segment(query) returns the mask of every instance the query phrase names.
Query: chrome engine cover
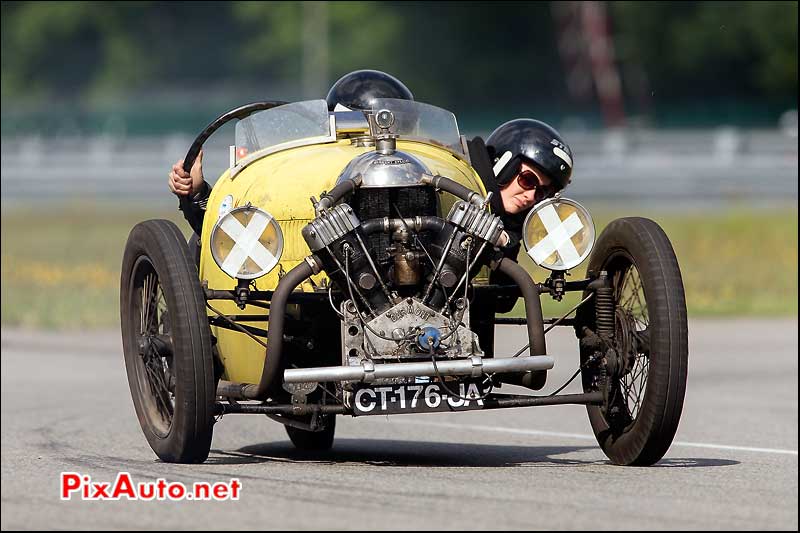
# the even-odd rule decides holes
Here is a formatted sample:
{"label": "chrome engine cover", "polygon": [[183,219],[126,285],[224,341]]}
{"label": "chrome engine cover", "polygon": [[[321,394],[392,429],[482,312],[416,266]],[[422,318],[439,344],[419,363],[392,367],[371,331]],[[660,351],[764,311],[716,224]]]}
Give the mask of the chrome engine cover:
{"label": "chrome engine cover", "polygon": [[[424,304],[416,297],[410,297],[395,305],[368,322],[369,328],[364,328],[354,309],[346,302],[341,306],[344,317],[342,323],[343,361],[344,365],[360,365],[363,360],[400,360],[412,358],[428,358],[427,354],[414,349],[416,336],[415,332],[426,326],[433,326],[441,332],[443,341],[436,358],[461,358],[474,355],[482,356],[483,352],[479,345],[478,337],[469,327],[469,308],[467,304],[459,313],[459,325],[451,335],[450,319]],[[376,335],[370,328],[381,335]]]}
{"label": "chrome engine cover", "polygon": [[417,157],[402,151],[394,151],[390,153],[381,153],[377,151],[372,151],[363,154],[351,160],[341,173],[337,180],[337,184],[345,180],[351,179],[360,174],[362,179],[361,189],[423,186],[422,177],[431,173],[428,169]]}

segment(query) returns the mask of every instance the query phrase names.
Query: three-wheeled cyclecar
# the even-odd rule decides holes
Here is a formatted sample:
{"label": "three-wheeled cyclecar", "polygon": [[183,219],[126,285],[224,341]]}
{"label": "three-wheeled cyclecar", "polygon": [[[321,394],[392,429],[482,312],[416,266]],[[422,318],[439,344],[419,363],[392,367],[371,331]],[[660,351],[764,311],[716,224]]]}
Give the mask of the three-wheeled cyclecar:
{"label": "three-wheeled cyclecar", "polygon": [[[592,217],[578,202],[558,195],[534,206],[524,224],[524,251],[551,275],[537,283],[524,268],[498,251],[504,232],[503,221],[491,211],[484,186],[473,166],[452,112],[410,100],[377,99],[370,111],[329,111],[324,99],[294,103],[262,102],[242,106],[217,118],[196,138],[184,161],[188,172],[206,140],[224,123],[237,120],[229,167],[216,182],[208,200],[196,255],[175,223],[151,219],[133,227],[125,249],[121,278],[121,316],[125,362],[135,409],[145,436],[158,457],[167,462],[203,462],[209,453],[215,420],[228,413],[262,414],[284,425],[292,442],[302,450],[322,450],[333,446],[336,415],[364,416],[584,403],[598,443],[614,464],[645,465],[658,461],[670,446],[680,419],[687,374],[687,323],[683,287],[677,260],[667,236],[656,223],[643,217],[613,220],[596,240]],[[578,367],[583,394],[500,393],[504,384],[540,391],[556,361]],[[527,331],[528,345],[515,353],[495,353],[495,325],[518,324]],[[556,326],[575,328],[575,356],[547,353],[544,334]],[[580,293],[580,303],[551,318],[543,317],[540,298],[560,299],[572,290]],[[524,299],[525,318],[497,317],[498,301]],[[567,280],[566,273],[588,259],[586,279]]]}

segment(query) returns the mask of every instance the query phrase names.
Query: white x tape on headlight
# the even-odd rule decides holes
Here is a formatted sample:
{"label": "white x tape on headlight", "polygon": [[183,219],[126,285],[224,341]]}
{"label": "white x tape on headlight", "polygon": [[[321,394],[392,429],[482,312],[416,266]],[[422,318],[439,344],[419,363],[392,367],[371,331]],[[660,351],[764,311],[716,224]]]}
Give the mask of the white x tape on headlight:
{"label": "white x tape on headlight", "polygon": [[213,230],[211,238],[211,249],[213,257],[222,270],[231,277],[246,279],[254,279],[267,273],[276,266],[282,253],[283,241],[279,225],[268,213],[254,207],[244,207],[235,209],[222,216]]}
{"label": "white x tape on headlight", "polygon": [[237,243],[222,264],[221,269],[226,272],[238,272],[248,257],[252,258],[262,269],[266,270],[274,264],[275,258],[258,240],[271,221],[271,217],[260,211],[254,213],[246,228],[233,217],[227,217],[222,222],[220,227]]}
{"label": "white x tape on headlight", "polygon": [[554,252],[558,252],[562,262],[567,264],[580,261],[580,255],[570,239],[584,227],[576,213],[573,213],[563,222],[552,205],[547,205],[537,213],[548,233],[546,237],[527,252],[538,263],[542,263]]}
{"label": "white x tape on headlight", "polygon": [[594,242],[594,225],[587,210],[577,202],[559,196],[541,203],[533,209],[525,220],[523,238],[528,255],[541,267],[557,271],[564,271],[575,267],[588,257]]}

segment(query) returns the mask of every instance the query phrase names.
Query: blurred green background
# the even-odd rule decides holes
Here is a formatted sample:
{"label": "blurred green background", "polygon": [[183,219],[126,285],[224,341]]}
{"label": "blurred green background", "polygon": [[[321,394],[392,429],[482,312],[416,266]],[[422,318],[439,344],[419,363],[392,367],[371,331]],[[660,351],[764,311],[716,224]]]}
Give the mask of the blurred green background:
{"label": "blurred green background", "polygon": [[[49,182],[26,178],[28,195],[20,195],[9,153],[22,143],[35,148],[55,138],[89,146],[98,139],[179,139],[173,160],[214,116],[246,102],[270,99],[294,100],[324,97],[333,80],[354,69],[371,68],[388,71],[411,88],[417,100],[453,110],[464,133],[485,135],[503,121],[522,115],[542,119],[565,131],[587,132],[606,142],[606,132],[714,132],[722,127],[761,132],[797,144],[797,2],[2,2],[2,132],[3,146],[2,258],[2,324],[38,328],[113,327],[118,323],[119,266],[127,233],[136,222],[149,218],[170,218],[189,232],[164,184],[169,163],[141,179],[158,181],[160,198],[118,198],[100,186],[96,195],[48,194]],[[663,198],[643,203],[586,200],[600,229],[613,218],[633,214],[658,220],[670,236],[682,267],[690,316],[797,315],[797,183],[765,202],[742,193],[735,202],[704,196],[691,203]],[[797,151],[780,148],[779,157],[797,182]],[[773,173],[769,166],[752,170],[751,182],[762,182]],[[556,307],[547,302],[547,313],[569,308],[571,299]],[[114,190],[113,166],[109,167],[108,189]],[[526,262],[539,280],[545,275]],[[682,155],[664,151],[665,160]],[[574,177],[583,180],[585,168]]]}
{"label": "blurred green background", "polygon": [[375,68],[392,73],[411,87],[417,99],[452,110],[466,130],[495,128],[497,115],[532,115],[554,123],[566,115],[579,116],[592,127],[605,124],[598,92],[591,86],[600,46],[610,46],[614,69],[620,81],[626,115],[660,127],[713,126],[721,122],[745,125],[773,126],[783,111],[797,108],[797,2],[497,2],[66,2],[2,2],[2,78],[3,134],[17,134],[34,128],[91,132],[103,127],[107,113],[123,116],[128,133],[150,134],[179,128],[194,132],[207,124],[207,117],[229,109],[233,103],[262,99],[319,98],[339,76],[359,68]]}

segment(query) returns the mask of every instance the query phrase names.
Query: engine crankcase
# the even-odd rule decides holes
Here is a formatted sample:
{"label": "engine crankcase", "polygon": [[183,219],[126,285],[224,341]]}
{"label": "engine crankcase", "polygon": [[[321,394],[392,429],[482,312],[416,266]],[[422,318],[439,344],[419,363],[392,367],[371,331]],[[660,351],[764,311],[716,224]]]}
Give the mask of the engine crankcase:
{"label": "engine crankcase", "polygon": [[406,358],[424,358],[429,356],[416,347],[417,338],[424,327],[435,327],[440,332],[441,342],[436,357],[455,358],[475,355],[482,356],[477,335],[469,329],[469,310],[468,306],[456,311],[455,322],[459,324],[452,335],[451,319],[424,304],[416,296],[404,300],[367,322],[368,328],[363,327],[360,318],[346,302],[342,307],[344,315],[342,335],[343,343],[344,363],[348,365],[359,365],[364,359],[381,360],[394,360]]}

